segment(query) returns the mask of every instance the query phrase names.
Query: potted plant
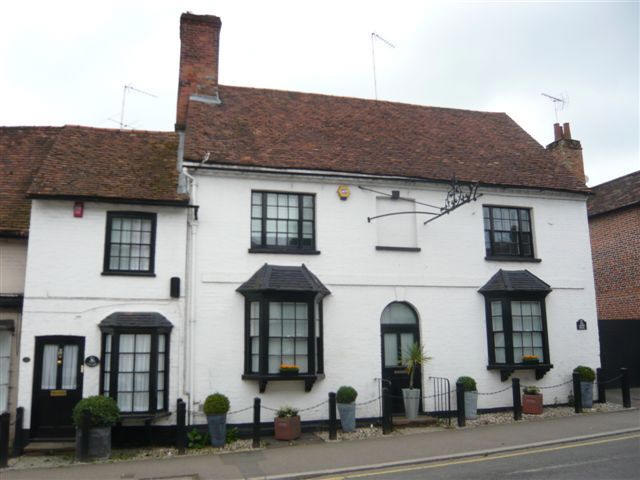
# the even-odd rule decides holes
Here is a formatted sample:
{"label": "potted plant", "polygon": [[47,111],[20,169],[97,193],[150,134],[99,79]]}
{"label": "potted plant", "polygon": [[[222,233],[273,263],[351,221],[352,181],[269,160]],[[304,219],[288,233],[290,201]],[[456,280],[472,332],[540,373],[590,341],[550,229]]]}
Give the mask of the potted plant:
{"label": "potted plant", "polygon": [[338,389],[336,397],[337,405],[343,432],[351,432],[355,430],[355,411],[356,409],[355,400],[358,394],[354,388],[350,386],[342,386]]}
{"label": "potted plant", "polygon": [[274,421],[274,429],[275,439],[280,440],[292,440],[296,439],[300,436],[301,432],[300,418],[297,409],[286,406],[281,408],[277,411],[277,415]]}
{"label": "potted plant", "polygon": [[522,358],[522,363],[525,364],[530,365],[534,365],[539,364],[539,357],[536,355],[523,355]]}
{"label": "potted plant", "polygon": [[414,376],[416,369],[426,362],[430,357],[425,356],[422,346],[418,342],[414,342],[407,350],[403,359],[403,363],[409,375],[409,389],[402,389],[406,418],[409,420],[415,420],[417,417],[421,393],[420,388],[414,388]]}
{"label": "potted plant", "polygon": [[581,382],[580,383],[582,403],[582,406],[586,408],[592,408],[593,404],[593,383],[595,379],[595,374],[594,370],[587,366],[580,365],[574,369],[574,373],[578,373],[580,377]]}
{"label": "potted plant", "polygon": [[472,420],[477,418],[477,389],[475,380],[471,377],[467,376],[462,376],[458,378],[456,383],[462,383],[464,392],[464,397],[465,419]]}
{"label": "potted plant", "polygon": [[80,400],[75,406],[72,413],[72,419],[73,423],[76,428],[76,458],[80,458],[80,450],[82,443],[82,428],[85,416],[85,412],[89,412],[89,434],[88,451],[87,453],[90,458],[109,458],[111,454],[111,427],[119,421],[120,416],[120,412],[116,402],[113,398],[105,396],[92,396]]}
{"label": "potted plant", "polygon": [[540,392],[539,388],[535,386],[525,386],[523,390],[522,403],[522,413],[529,414],[538,414],[538,415],[543,413],[543,396]]}
{"label": "potted plant", "polygon": [[283,364],[285,363],[279,365],[279,372],[284,375],[297,375],[299,372],[299,366],[298,366],[294,364]]}
{"label": "potted plant", "polygon": [[203,409],[207,419],[211,445],[215,447],[221,447],[225,445],[226,437],[226,415],[230,407],[229,399],[225,395],[216,392],[216,393],[210,395],[206,398]]}

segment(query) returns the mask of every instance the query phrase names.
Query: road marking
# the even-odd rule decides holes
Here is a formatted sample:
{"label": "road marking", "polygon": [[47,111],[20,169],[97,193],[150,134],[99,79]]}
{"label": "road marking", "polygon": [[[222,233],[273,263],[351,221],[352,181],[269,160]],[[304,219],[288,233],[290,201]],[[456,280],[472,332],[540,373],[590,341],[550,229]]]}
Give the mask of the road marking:
{"label": "road marking", "polygon": [[519,475],[525,473],[534,473],[549,470],[568,468],[578,466],[587,465],[606,462],[610,462],[614,460],[630,458],[636,458],[636,455],[622,455],[620,456],[614,456],[596,460],[592,460],[581,462],[575,462],[556,465],[547,466],[533,469],[522,470],[506,473],[506,475]]}
{"label": "road marking", "polygon": [[580,442],[553,447],[533,449],[511,453],[481,457],[475,457],[447,462],[413,466],[401,467],[342,475],[327,477],[322,477],[323,480],[344,480],[348,479],[391,474],[420,470],[424,470],[464,464],[475,463],[490,461],[501,459],[548,452],[593,445],[608,443],[636,438],[640,438],[640,434],[634,434],[600,440]]}

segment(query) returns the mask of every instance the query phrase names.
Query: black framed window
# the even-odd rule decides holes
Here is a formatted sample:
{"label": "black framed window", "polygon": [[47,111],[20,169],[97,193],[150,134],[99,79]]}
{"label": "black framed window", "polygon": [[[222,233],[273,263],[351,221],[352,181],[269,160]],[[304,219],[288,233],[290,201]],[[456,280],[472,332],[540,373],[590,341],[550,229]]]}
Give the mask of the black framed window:
{"label": "black framed window", "polygon": [[315,196],[311,194],[253,191],[251,197],[251,247],[255,250],[270,250],[288,252],[314,251],[316,247],[315,230]]}
{"label": "black framed window", "polygon": [[104,265],[104,274],[123,274],[152,275],[154,270],[156,223],[156,214],[152,213],[128,212],[107,212],[107,220]]}
{"label": "black framed window", "polygon": [[117,328],[103,331],[103,347],[101,381],[101,393],[115,399],[120,409],[124,414],[151,413],[167,410],[168,363],[169,359],[169,332],[159,329],[121,329]]}
{"label": "black framed window", "polygon": [[245,339],[246,348],[245,357],[245,374],[280,375],[279,369],[281,364],[293,364],[299,366],[299,374],[314,374],[323,372],[322,335],[322,302],[312,295],[298,294],[269,294],[256,293],[247,296]]}
{"label": "black framed window", "polygon": [[496,206],[483,206],[485,247],[487,257],[514,257],[533,258],[534,254],[533,248],[532,227],[530,209]]}
{"label": "black framed window", "polygon": [[510,295],[506,296],[491,296],[486,298],[487,331],[488,337],[489,365],[521,365],[525,363],[522,357],[536,355],[540,364],[550,364],[546,321],[545,302],[544,297],[528,295],[524,296]]}

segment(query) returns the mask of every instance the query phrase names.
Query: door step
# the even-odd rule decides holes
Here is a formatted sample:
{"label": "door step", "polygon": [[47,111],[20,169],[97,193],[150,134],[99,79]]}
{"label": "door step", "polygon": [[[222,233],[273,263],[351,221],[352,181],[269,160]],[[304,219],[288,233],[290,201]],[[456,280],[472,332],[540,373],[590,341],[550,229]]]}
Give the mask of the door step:
{"label": "door step", "polygon": [[397,427],[423,427],[434,426],[438,423],[436,418],[427,416],[419,416],[414,420],[410,420],[403,416],[393,416],[393,425]]}
{"label": "door step", "polygon": [[75,452],[75,441],[69,440],[60,441],[44,440],[40,440],[36,441],[31,441],[24,449],[24,455],[54,455]]}

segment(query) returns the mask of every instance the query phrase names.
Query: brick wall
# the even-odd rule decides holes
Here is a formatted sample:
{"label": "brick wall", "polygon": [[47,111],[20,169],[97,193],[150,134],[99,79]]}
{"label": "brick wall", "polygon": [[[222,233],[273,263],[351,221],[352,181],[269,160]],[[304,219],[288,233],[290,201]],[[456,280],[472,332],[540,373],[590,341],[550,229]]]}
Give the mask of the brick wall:
{"label": "brick wall", "polygon": [[589,220],[599,320],[614,319],[640,319],[640,207],[636,207],[591,217]]}

